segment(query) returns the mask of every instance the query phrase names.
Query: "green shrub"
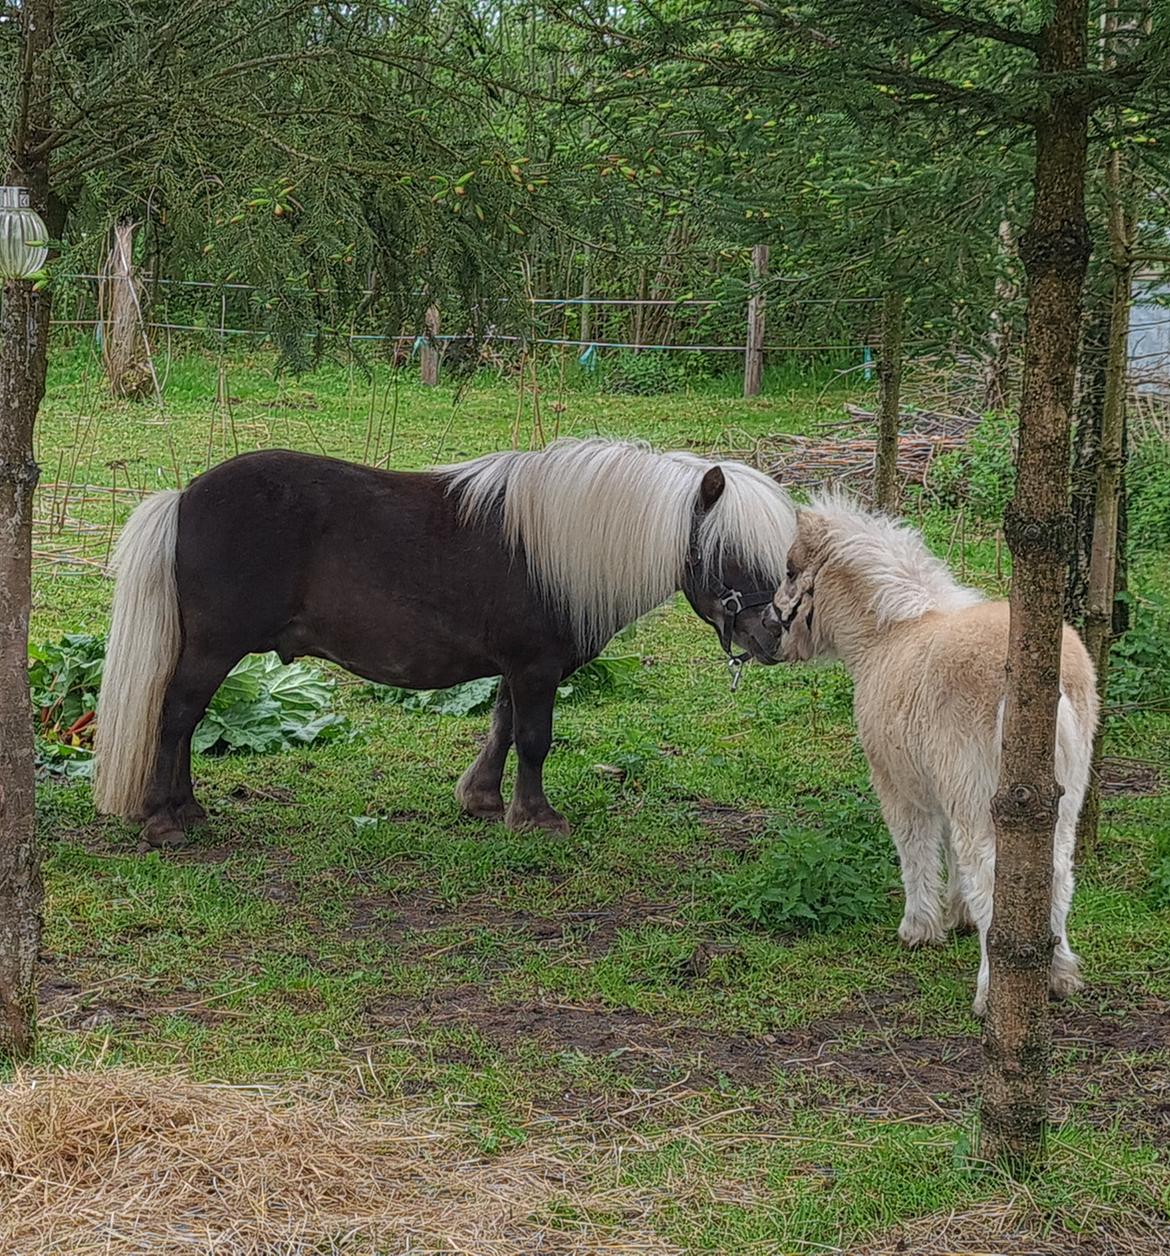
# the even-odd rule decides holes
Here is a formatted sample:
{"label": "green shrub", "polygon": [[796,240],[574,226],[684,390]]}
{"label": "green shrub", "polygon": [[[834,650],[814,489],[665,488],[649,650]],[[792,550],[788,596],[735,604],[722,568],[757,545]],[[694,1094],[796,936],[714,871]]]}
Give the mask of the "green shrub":
{"label": "green shrub", "polygon": [[1126,634],[1114,643],[1111,650],[1108,683],[1108,698],[1111,703],[1145,703],[1167,698],[1170,690],[1170,598],[1158,591],[1150,591],[1140,597],[1131,592],[1125,595],[1130,605],[1130,626]]}
{"label": "green shrub", "polygon": [[942,504],[955,507],[965,503],[976,518],[989,521],[1000,521],[1014,489],[1016,422],[1003,414],[989,414],[984,416],[973,432],[965,448],[944,454],[935,461],[929,473],[930,488]]}
{"label": "green shrub", "polygon": [[1131,451],[1126,471],[1126,484],[1128,496],[1128,543],[1132,550],[1165,553],[1170,543],[1170,445],[1161,440],[1149,439]]}
{"label": "green shrub", "polygon": [[[247,656],[234,668],[217,692],[192,739],[193,749],[201,753],[240,750],[267,752],[334,737],[346,726],[343,717],[330,712],[335,683],[309,664],[295,663],[285,667],[275,654]],[[91,775],[96,709],[106,646],[105,638],[84,634],[68,634],[56,643],[31,644],[29,676],[37,740],[37,763],[46,770],[70,776]]]}
{"label": "green shrub", "polygon": [[832,931],[879,915],[886,903],[893,873],[888,840],[869,807],[841,805],[827,809],[823,828],[797,827],[780,829],[755,860],[719,878],[719,892],[728,909],[758,925],[781,932],[804,931]]}
{"label": "green shrub", "polygon": [[[465,716],[484,713],[494,705],[500,677],[496,676],[471,680],[446,689],[418,690],[372,684],[365,691],[384,702],[400,705],[405,709],[426,711],[433,714]],[[566,680],[557,690],[560,700],[605,694],[629,694],[635,689],[642,662],[637,656],[602,656],[586,664]]]}

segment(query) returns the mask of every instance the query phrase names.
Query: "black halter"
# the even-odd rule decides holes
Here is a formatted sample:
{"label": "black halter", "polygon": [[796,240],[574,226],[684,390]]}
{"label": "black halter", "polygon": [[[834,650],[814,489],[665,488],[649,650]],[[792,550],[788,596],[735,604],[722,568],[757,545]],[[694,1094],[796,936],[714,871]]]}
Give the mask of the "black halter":
{"label": "black halter", "polygon": [[722,647],[730,660],[738,666],[750,659],[750,655],[746,653],[736,655],[733,650],[733,640],[738,616],[745,610],[769,604],[772,600],[774,591],[759,590],[745,593],[719,582],[717,589],[718,599],[725,613],[722,626],[717,630]]}
{"label": "black halter", "polygon": [[[731,687],[733,694],[738,686],[743,665],[752,658],[748,652],[736,653],[734,649],[734,636],[738,618],[743,611],[765,605],[772,601],[773,592],[764,590],[741,591],[730,587],[720,580],[715,585],[716,596],[724,612],[723,621],[716,629],[720,643],[727,657],[727,665],[731,673]],[[692,544],[687,563],[689,571],[696,576],[701,569],[697,547]]]}

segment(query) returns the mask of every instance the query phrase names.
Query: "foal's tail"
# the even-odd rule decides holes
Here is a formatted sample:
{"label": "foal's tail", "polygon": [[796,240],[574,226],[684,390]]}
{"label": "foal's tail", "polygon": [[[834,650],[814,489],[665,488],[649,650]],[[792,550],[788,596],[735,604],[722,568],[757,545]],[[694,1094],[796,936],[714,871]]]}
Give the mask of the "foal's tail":
{"label": "foal's tail", "polygon": [[159,722],[164,694],[178,657],[181,635],[175,566],[180,491],[168,490],[151,495],[134,511],[121,533],[114,555],[116,578],[113,612],[97,712],[94,800],[98,811],[133,818],[140,812],[157,750]]}

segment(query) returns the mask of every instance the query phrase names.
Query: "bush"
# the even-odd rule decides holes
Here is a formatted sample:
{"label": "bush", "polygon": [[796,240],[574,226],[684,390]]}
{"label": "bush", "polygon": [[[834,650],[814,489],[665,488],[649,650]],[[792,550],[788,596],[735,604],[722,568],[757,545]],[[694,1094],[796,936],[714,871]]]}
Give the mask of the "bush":
{"label": "bush", "polygon": [[731,911],[767,928],[782,932],[802,930],[831,931],[877,916],[885,905],[893,869],[884,832],[867,807],[853,805],[828,810],[826,827],[781,829],[756,860],[719,879],[721,895]]}
{"label": "bush", "polygon": [[988,414],[982,418],[964,449],[949,452],[936,460],[929,474],[929,485],[942,504],[954,507],[966,503],[976,518],[996,522],[1001,519],[1014,489],[1016,422],[1003,414]]}
{"label": "bush", "polygon": [[1170,637],[1170,600],[1163,594],[1151,590],[1143,596],[1136,596],[1131,592],[1125,594],[1130,606],[1130,626],[1127,632],[1111,646],[1108,695],[1111,703],[1145,703],[1165,699],[1170,692],[1170,653],[1166,650]]}
{"label": "bush", "polygon": [[[382,701],[399,705],[408,710],[422,710],[433,714],[467,716],[486,712],[494,705],[500,677],[477,678],[446,689],[432,690],[415,690],[375,684],[368,686],[367,692]],[[605,694],[626,694],[634,692],[642,661],[636,656],[602,656],[586,664],[557,689],[558,697],[562,700]]]}
{"label": "bush", "polygon": [[[330,713],[334,683],[305,662],[284,666],[275,654],[247,656],[234,668],[216,694],[192,739],[193,749],[201,753],[238,750],[270,752],[295,745],[307,744],[337,735],[345,725],[343,717]],[[86,634],[68,634],[58,642],[30,646],[29,678],[36,731],[38,764],[44,769],[69,776],[91,775],[96,708],[106,646],[106,639]]]}
{"label": "bush", "polygon": [[1165,552],[1170,536],[1170,445],[1158,439],[1148,439],[1131,452],[1126,471],[1126,484],[1128,496],[1128,543],[1132,550]]}

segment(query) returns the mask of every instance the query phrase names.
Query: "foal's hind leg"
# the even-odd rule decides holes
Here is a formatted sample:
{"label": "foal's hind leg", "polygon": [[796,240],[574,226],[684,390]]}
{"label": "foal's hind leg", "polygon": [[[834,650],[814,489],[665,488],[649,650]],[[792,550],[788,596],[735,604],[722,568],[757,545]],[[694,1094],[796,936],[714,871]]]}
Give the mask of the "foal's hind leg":
{"label": "foal's hind leg", "polygon": [[217,689],[237,660],[197,652],[189,643],[184,646],[165,695],[159,725],[159,737],[152,780],[144,804],[145,821],[141,841],[143,848],[180,846],[186,841],[184,829],[205,814],[194,798],[190,780],[190,746],[192,734]]}
{"label": "foal's hind leg", "polygon": [[570,830],[567,820],[549,804],[543,789],[543,765],[551,746],[553,706],[563,671],[546,668],[508,677],[514,712],[513,728],[518,761],[518,769],[513,797],[506,814],[508,828],[516,830],[539,828],[567,834]]}
{"label": "foal's hind leg", "polygon": [[501,779],[513,738],[513,707],[510,687],[505,679],[501,678],[488,737],[479,754],[460,779],[455,789],[456,799],[463,811],[475,817],[493,820],[503,818],[505,808],[501,792]]}
{"label": "foal's hind leg", "polygon": [[949,823],[946,826],[944,841],[946,856],[947,878],[944,915],[944,928],[962,933],[974,932],[975,925],[963,891],[958,859],[955,850]]}

